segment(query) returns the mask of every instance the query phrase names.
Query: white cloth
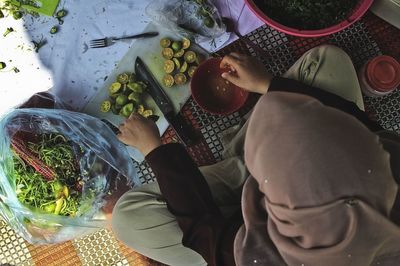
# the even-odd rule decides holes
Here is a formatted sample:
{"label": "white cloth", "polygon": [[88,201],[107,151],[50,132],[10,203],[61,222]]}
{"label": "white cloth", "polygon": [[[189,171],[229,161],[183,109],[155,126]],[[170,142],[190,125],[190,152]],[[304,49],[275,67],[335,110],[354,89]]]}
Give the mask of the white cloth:
{"label": "white cloth", "polygon": [[[34,93],[50,89],[77,110],[81,110],[101,86],[108,75],[134,42],[119,42],[107,48],[99,49],[88,49],[89,40],[110,36],[118,36],[139,33],[147,26],[150,21],[145,14],[145,8],[151,0],[94,0],[90,1],[82,0],[71,1],[61,0],[59,7],[67,10],[68,14],[64,20],[64,24],[59,26],[59,32],[53,35],[49,33],[50,28],[58,23],[55,18],[42,16],[37,18],[26,17],[22,20],[14,21],[11,17],[3,18],[0,27],[0,33],[4,32],[6,28],[11,26],[17,31],[4,38],[0,43],[0,61],[7,63],[7,71],[14,65],[20,69],[19,73],[0,71],[0,115],[10,108],[22,102]],[[224,0],[214,0],[216,5],[224,16],[230,17],[235,21],[239,21],[239,30],[242,34],[246,34],[262,24],[245,5],[243,0],[232,1]],[[48,43],[40,49],[38,54],[28,48],[32,48],[32,40],[38,41],[43,36]],[[222,45],[226,45],[235,40],[236,36],[230,36],[228,41]]]}

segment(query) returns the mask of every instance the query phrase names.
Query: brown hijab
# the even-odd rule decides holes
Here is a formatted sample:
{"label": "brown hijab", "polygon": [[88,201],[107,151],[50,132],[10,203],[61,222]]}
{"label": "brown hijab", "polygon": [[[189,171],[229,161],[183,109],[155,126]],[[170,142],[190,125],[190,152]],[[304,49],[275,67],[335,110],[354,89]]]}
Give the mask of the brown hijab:
{"label": "brown hijab", "polygon": [[245,223],[239,231],[235,240],[235,260],[238,265],[319,265],[328,266],[400,265],[400,227],[389,219],[398,190],[391,169],[389,153],[384,150],[378,137],[353,117],[339,110],[325,106],[313,98],[299,94],[279,92],[271,92],[261,98],[251,116],[245,142],[245,162],[252,176],[247,180],[243,191],[242,206]]}

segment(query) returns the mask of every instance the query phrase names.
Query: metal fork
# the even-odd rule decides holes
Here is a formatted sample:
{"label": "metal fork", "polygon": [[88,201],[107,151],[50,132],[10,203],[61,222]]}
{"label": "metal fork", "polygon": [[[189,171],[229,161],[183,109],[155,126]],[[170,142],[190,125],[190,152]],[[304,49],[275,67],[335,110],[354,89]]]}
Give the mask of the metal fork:
{"label": "metal fork", "polygon": [[147,33],[143,33],[129,36],[118,37],[120,38],[112,37],[108,37],[100,39],[95,39],[90,41],[90,48],[100,48],[109,46],[115,43],[116,41],[129,39],[142,38],[154,37],[160,34],[157,32],[145,32]]}

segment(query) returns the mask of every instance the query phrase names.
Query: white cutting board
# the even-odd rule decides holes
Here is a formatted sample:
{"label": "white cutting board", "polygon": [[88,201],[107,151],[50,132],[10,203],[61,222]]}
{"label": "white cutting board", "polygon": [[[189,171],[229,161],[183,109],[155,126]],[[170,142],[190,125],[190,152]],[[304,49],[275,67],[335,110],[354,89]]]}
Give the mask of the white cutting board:
{"label": "white cutting board", "polygon": [[[116,81],[116,77],[123,72],[134,72],[134,64],[137,56],[141,57],[154,76],[159,82],[173,104],[176,113],[179,111],[191,95],[190,88],[190,81],[183,85],[179,86],[175,85],[171,88],[163,86],[162,79],[165,73],[163,69],[164,59],[161,54],[160,39],[166,37],[175,40],[180,40],[183,38],[175,33],[172,33],[152,23],[145,28],[144,32],[157,31],[161,34],[155,37],[139,39],[135,40],[132,46],[120,61],[114,70],[108,76],[103,85],[98,92],[88,103],[84,109],[83,112],[101,119],[105,119],[117,127],[124,121],[123,116],[115,115],[111,112],[104,113],[100,111],[100,104],[109,97],[108,89],[112,83]],[[161,136],[168,127],[168,123],[153,100],[148,94],[144,93],[143,97],[146,107],[152,109],[155,115],[160,117],[156,123],[159,129]],[[132,158],[139,162],[144,160],[143,155],[137,150],[128,146],[128,151]],[[205,51],[192,43],[191,49],[207,58],[208,56]]]}

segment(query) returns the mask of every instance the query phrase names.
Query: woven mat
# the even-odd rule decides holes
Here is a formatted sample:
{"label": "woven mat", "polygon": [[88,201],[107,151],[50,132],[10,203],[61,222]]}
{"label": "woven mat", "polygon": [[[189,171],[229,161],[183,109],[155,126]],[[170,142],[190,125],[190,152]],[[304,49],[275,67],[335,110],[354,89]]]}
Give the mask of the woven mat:
{"label": "woven mat", "polygon": [[[370,13],[349,28],[339,33],[320,38],[301,38],[285,35],[267,26],[263,26],[245,36],[263,49],[270,55],[271,59],[264,63],[269,70],[276,75],[282,74],[306,51],[313,47],[326,43],[334,44],[342,48],[349,54],[357,68],[374,56],[381,54],[388,54],[400,60],[400,30],[399,30]],[[34,246],[27,243],[2,221],[0,219],[0,265],[158,265],[162,265],[135,252],[115,239],[112,232],[104,229],[86,237],[61,244],[55,245]],[[219,116],[211,115],[203,111],[192,99],[182,109],[183,116],[202,134],[201,142],[187,149],[198,165],[212,164],[221,159],[222,147],[219,137],[220,132],[238,123],[243,115],[255,104],[257,97],[253,95],[243,109],[228,116]],[[380,98],[364,98],[369,115],[377,119],[384,128],[400,132],[400,90],[396,90],[393,94]],[[223,55],[234,51],[256,56],[255,52],[240,39],[217,53]],[[142,183],[149,183],[154,181],[154,174],[145,162],[137,166]],[[177,142],[178,138],[170,127],[163,136],[163,143]]]}

